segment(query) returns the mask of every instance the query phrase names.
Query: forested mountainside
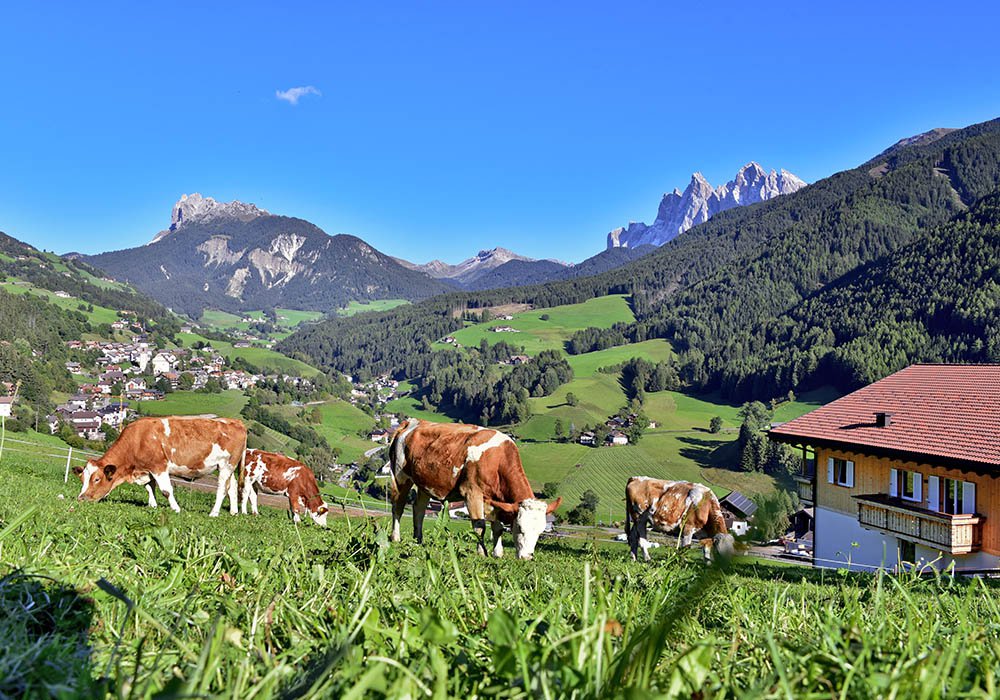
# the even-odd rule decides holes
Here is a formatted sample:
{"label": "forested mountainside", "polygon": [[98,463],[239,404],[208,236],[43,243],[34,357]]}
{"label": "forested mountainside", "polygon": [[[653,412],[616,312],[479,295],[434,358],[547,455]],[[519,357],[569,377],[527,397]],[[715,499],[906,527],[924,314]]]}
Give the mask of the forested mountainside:
{"label": "forested mountainside", "polygon": [[[731,377],[752,377],[766,386],[725,387],[731,393],[745,394],[765,391],[769,385],[792,387],[805,377],[819,377],[847,388],[871,383],[914,362],[1000,362],[1000,190],[977,202],[970,212],[929,232],[917,242],[875,262],[856,269],[784,315],[763,324],[743,338],[734,339],[725,351],[735,364],[746,363]],[[740,351],[749,345],[760,344],[764,350],[753,356],[740,357]]]}
{"label": "forested mountainside", "polygon": [[54,292],[63,291],[82,301],[115,309],[133,311],[138,317],[162,324],[176,323],[176,319],[163,305],[123,284],[107,283],[101,279],[103,273],[75,257],[61,259],[56,255],[39,251],[33,247],[0,231],[0,275],[9,280],[20,280],[36,287]]}
{"label": "forested mountainside", "polygon": [[[20,385],[20,396],[25,403],[45,406],[53,389],[72,391],[77,387],[63,365],[67,357],[66,341],[80,339],[84,334],[108,330],[95,322],[91,312],[94,305],[113,310],[131,312],[148,327],[162,334],[171,335],[179,329],[179,321],[161,305],[125,286],[100,280],[99,272],[77,260],[63,260],[53,254],[43,252],[0,232],[0,381]],[[63,302],[65,306],[50,303],[47,299]],[[69,296],[55,297],[54,292],[63,292]]]}
{"label": "forested mountainside", "polygon": [[135,286],[173,309],[198,319],[206,307],[236,312],[279,307],[329,312],[350,302],[392,298],[421,299],[455,289],[451,285],[406,267],[352,235],[331,236],[309,222],[298,218],[272,215],[258,210],[256,215],[246,220],[220,213],[210,219],[190,219],[146,246],[87,257],[88,262]]}
{"label": "forested mountainside", "polygon": [[641,245],[635,248],[622,247],[609,248],[573,266],[568,266],[547,260],[522,261],[512,260],[490,271],[465,286],[470,290],[485,290],[538,284],[599,274],[620,267],[655,251],[657,247],[650,245]]}
{"label": "forested mountainside", "polygon": [[[670,340],[678,350],[681,378],[695,390],[721,389],[733,398],[774,396],[814,380],[825,366],[821,361],[791,369],[773,366],[765,358],[779,356],[784,345],[761,330],[766,324],[789,313],[855,269],[894,253],[959,215],[1000,185],[1000,119],[951,132],[929,143],[899,147],[857,168],[834,175],[793,193],[748,207],[728,210],[693,228],[638,261],[600,275],[535,286],[475,293],[454,293],[386,313],[325,322],[299,332],[285,341],[282,349],[344,371],[414,373],[432,341],[460,327],[465,310],[515,302],[546,306],[576,302],[611,293],[632,293],[637,322],[612,331],[633,342],[659,336]],[[854,373],[841,370],[840,377],[867,375],[863,367]]]}

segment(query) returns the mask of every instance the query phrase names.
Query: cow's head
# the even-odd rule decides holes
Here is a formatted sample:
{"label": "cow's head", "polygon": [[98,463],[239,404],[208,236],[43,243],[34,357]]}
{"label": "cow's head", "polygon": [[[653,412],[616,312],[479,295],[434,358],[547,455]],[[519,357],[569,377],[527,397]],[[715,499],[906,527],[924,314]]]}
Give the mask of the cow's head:
{"label": "cow's head", "polygon": [[82,481],[82,488],[78,497],[78,501],[97,501],[103,498],[124,479],[123,470],[112,464],[101,465],[89,460],[84,467],[75,467],[74,472],[78,474]]}
{"label": "cow's head", "polygon": [[705,562],[711,562],[713,553],[722,558],[723,561],[727,561],[735,555],[735,541],[732,535],[727,533],[718,533],[711,538],[703,541],[703,547]]}
{"label": "cow's head", "polygon": [[310,513],[315,523],[320,526],[325,527],[327,526],[327,516],[329,509],[326,503],[322,502],[318,508],[310,509]]}
{"label": "cow's head", "polygon": [[507,503],[490,500],[490,504],[500,510],[510,514],[515,515],[512,530],[515,541],[515,550],[518,559],[531,560],[539,537],[544,530],[546,523],[546,516],[556,510],[561,504],[561,497],[550,503],[536,499],[526,499],[518,503]]}

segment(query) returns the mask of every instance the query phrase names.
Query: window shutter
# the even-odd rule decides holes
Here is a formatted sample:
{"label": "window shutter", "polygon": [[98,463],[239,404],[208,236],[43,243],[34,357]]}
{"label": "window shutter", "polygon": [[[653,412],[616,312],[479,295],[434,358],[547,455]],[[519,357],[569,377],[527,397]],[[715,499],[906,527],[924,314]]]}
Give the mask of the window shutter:
{"label": "window shutter", "polygon": [[928,508],[933,511],[938,512],[940,511],[940,486],[939,477],[935,476],[928,476],[927,490],[928,502]]}
{"label": "window shutter", "polygon": [[846,487],[854,487],[854,471],[855,463],[852,461],[847,461],[846,466],[847,473],[846,478]]}
{"label": "window shutter", "polygon": [[827,475],[828,483],[834,483],[834,458],[828,458],[827,471]]}
{"label": "window shutter", "polygon": [[898,470],[894,468],[890,468],[889,493],[890,497],[898,497],[899,493],[898,474]]}
{"label": "window shutter", "polygon": [[976,496],[976,486],[975,482],[963,482],[962,511],[963,514],[974,514],[976,511],[976,506],[975,502]]}
{"label": "window shutter", "polygon": [[914,498],[916,502],[922,502],[922,476],[917,472],[914,477]]}

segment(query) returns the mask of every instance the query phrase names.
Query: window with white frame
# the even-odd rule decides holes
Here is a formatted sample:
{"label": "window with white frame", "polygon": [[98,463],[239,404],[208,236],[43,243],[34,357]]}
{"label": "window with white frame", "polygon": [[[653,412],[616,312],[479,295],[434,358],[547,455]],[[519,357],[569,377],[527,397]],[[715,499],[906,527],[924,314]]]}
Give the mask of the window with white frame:
{"label": "window with white frame", "polygon": [[889,492],[891,496],[901,498],[908,501],[919,502],[923,501],[922,486],[922,477],[920,473],[911,470],[895,469],[890,469],[890,487]]}
{"label": "window with white frame", "polygon": [[933,510],[952,515],[975,514],[976,510],[976,484],[972,482],[934,476],[929,476],[928,481],[928,506]]}
{"label": "window with white frame", "polygon": [[854,487],[854,476],[855,466],[854,461],[830,457],[827,463],[827,479],[828,483],[850,488]]}

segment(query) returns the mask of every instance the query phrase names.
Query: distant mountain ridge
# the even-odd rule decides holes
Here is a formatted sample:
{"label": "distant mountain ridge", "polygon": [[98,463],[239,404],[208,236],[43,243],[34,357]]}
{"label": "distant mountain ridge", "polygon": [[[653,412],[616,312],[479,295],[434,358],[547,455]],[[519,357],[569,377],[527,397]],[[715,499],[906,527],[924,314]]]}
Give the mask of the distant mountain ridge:
{"label": "distant mountain ridge", "polygon": [[631,222],[628,226],[614,229],[607,236],[607,248],[636,247],[642,245],[660,246],[692,227],[727,209],[761,202],[782,195],[792,193],[806,186],[805,182],[793,174],[784,170],[765,172],[757,162],[750,162],[739,170],[732,181],[715,188],[698,172],[693,174],[690,182],[683,192],[677,189],[662,196],[655,221],[650,225],[640,222]]}
{"label": "distant mountain ridge", "polygon": [[298,218],[274,215],[251,204],[239,202],[220,203],[195,193],[183,196],[172,208],[170,227],[145,246],[84,257],[89,263],[134,286],[174,309],[198,318],[205,307],[237,312],[278,307],[328,312],[349,302],[391,298],[421,299],[454,289],[450,285],[404,266],[352,235],[329,235],[311,223]]}
{"label": "distant mountain ridge", "polygon": [[425,273],[434,278],[450,280],[463,288],[481,288],[473,284],[479,279],[494,270],[510,262],[533,263],[543,263],[544,268],[550,270],[569,267],[566,264],[551,260],[538,260],[517,254],[505,248],[496,247],[488,250],[481,250],[474,256],[454,265],[436,259],[424,264],[416,264],[397,258],[397,262],[407,268]]}

